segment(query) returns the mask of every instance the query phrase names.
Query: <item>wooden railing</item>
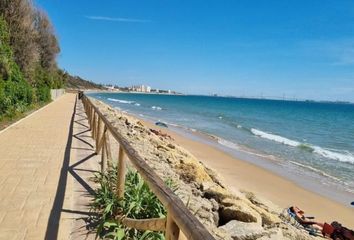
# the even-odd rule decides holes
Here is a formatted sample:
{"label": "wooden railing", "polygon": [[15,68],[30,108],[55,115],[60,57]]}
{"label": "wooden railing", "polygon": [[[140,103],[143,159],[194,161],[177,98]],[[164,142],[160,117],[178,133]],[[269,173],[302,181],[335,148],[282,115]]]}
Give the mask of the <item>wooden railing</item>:
{"label": "wooden railing", "polygon": [[85,94],[81,97],[88,119],[93,137],[96,141],[96,153],[101,153],[101,171],[105,170],[107,163],[112,160],[108,131],[119,143],[118,160],[117,195],[120,199],[124,197],[124,190],[126,169],[125,154],[132,164],[146,182],[152,191],[158,198],[165,207],[167,211],[167,217],[154,219],[135,219],[125,218],[118,220],[124,225],[131,228],[142,230],[163,231],[167,240],[187,239],[200,240],[210,240],[215,239],[191,212],[186,207],[176,194],[172,190],[166,186],[164,182],[154,171],[130,144],[112,125]]}

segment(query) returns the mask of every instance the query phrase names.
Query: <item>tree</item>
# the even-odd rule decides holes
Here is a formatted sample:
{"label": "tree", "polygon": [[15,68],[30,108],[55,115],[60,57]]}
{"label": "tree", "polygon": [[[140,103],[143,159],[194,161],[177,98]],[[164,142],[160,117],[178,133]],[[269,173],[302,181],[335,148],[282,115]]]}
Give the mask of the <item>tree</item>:
{"label": "tree", "polygon": [[27,81],[26,82],[20,69],[14,60],[13,53],[11,48],[9,44],[10,40],[9,30],[6,23],[0,15],[0,121],[3,115],[11,115],[17,112],[22,112],[26,107],[32,103],[33,99],[33,90]]}
{"label": "tree", "polygon": [[51,71],[57,68],[56,63],[56,57],[60,50],[58,42],[56,36],[55,36],[53,27],[46,13],[42,11],[38,10],[35,15],[35,29],[37,33],[37,43],[39,50],[40,61],[40,65],[45,69]]}
{"label": "tree", "polygon": [[36,36],[37,34],[33,24],[34,18],[34,10],[32,2],[28,0],[0,0],[0,13],[6,22],[9,30],[10,40],[10,45],[13,51],[14,55],[15,62],[19,65],[20,69],[27,75],[33,69],[35,64],[39,59],[39,54],[36,42]]}

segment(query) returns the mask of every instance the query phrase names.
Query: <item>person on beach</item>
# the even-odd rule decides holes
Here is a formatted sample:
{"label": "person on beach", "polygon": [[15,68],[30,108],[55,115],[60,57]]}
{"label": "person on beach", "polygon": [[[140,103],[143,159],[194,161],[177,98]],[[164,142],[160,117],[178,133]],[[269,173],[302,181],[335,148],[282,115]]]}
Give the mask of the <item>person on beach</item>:
{"label": "person on beach", "polygon": [[347,228],[343,226],[339,223],[335,221],[331,223],[332,228],[333,226],[333,231],[330,235],[331,238],[337,240],[354,240],[354,231]]}
{"label": "person on beach", "polygon": [[293,206],[288,209],[295,215],[297,222],[304,226],[310,226],[318,230],[320,230],[324,237],[329,237],[334,240],[354,240],[354,231],[347,228],[343,226],[339,223],[335,221],[330,224],[326,223],[322,223],[314,221],[312,217],[306,217],[301,209],[295,206]]}
{"label": "person on beach", "polygon": [[319,222],[313,221],[312,218],[307,217],[304,215],[304,211],[303,211],[299,208],[295,206],[293,206],[289,208],[292,213],[295,214],[296,218],[296,219],[301,225],[306,226],[311,226],[321,231],[323,230],[324,224]]}

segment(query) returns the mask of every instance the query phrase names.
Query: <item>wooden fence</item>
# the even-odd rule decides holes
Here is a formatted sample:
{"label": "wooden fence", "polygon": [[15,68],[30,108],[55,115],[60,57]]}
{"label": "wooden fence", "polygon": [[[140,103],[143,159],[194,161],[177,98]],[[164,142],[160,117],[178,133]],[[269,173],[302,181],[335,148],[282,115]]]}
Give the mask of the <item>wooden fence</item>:
{"label": "wooden fence", "polygon": [[122,224],[128,227],[143,230],[161,231],[165,232],[166,240],[190,239],[195,240],[210,240],[215,239],[191,212],[186,207],[176,194],[172,190],[166,186],[164,182],[137,152],[126,139],[122,137],[105,117],[85,94],[81,97],[88,119],[93,137],[96,141],[96,153],[101,153],[101,169],[103,172],[109,160],[112,161],[112,156],[109,141],[108,131],[119,143],[118,160],[117,194],[120,198],[124,197],[124,190],[126,169],[125,154],[132,164],[146,182],[152,191],[164,205],[167,211],[167,218],[139,219],[123,218],[119,220]]}

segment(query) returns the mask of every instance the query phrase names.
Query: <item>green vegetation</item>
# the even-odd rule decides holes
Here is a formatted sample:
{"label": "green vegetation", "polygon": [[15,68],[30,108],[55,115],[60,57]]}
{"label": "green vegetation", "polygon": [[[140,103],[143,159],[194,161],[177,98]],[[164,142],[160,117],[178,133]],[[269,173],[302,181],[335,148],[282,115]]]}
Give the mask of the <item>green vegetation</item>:
{"label": "green vegetation", "polygon": [[58,70],[56,66],[56,55],[59,51],[58,44],[53,29],[47,16],[42,12],[35,8],[29,0],[5,0],[0,2],[0,105],[0,121],[7,121],[22,116],[24,112],[35,108],[42,105],[50,100],[50,88],[63,86],[64,80],[57,74]]}
{"label": "green vegetation", "polygon": [[9,43],[10,42],[9,33],[6,22],[0,16],[0,120],[5,116],[12,116],[19,112],[23,112],[29,106],[33,103],[34,99],[34,93],[33,89],[27,81],[25,81],[24,77],[18,65],[14,60],[13,53]]}
{"label": "green vegetation", "polygon": [[[116,195],[117,167],[112,167],[103,174],[96,175],[95,180],[99,185],[99,186],[95,193],[94,199],[91,206],[94,212],[98,213],[98,217],[95,221],[97,225],[97,236],[106,239],[137,239],[141,240],[146,239],[164,239],[164,235],[160,232],[145,231],[139,231],[135,229],[131,229],[123,226],[115,219],[117,215],[135,219],[160,218],[166,216],[166,211],[163,205],[149,188],[140,175],[136,171],[129,169],[126,176],[124,199],[118,199]],[[170,181],[165,182],[169,187],[174,188],[173,183]]]}
{"label": "green vegetation", "polygon": [[[0,124],[22,116],[26,111],[34,109],[50,101],[50,89],[62,88],[68,85],[73,85],[67,82],[78,82],[72,79],[79,79],[82,85],[86,85],[86,81],[73,76],[62,70],[57,65],[56,58],[60,50],[59,44],[50,20],[46,13],[35,7],[31,0],[1,0],[0,3]],[[90,86],[95,84],[88,83]]]}
{"label": "green vegetation", "polygon": [[94,82],[83,79],[80,77],[76,76],[72,76],[68,75],[65,82],[67,88],[76,89],[106,89],[102,86],[104,85],[94,83]]}

